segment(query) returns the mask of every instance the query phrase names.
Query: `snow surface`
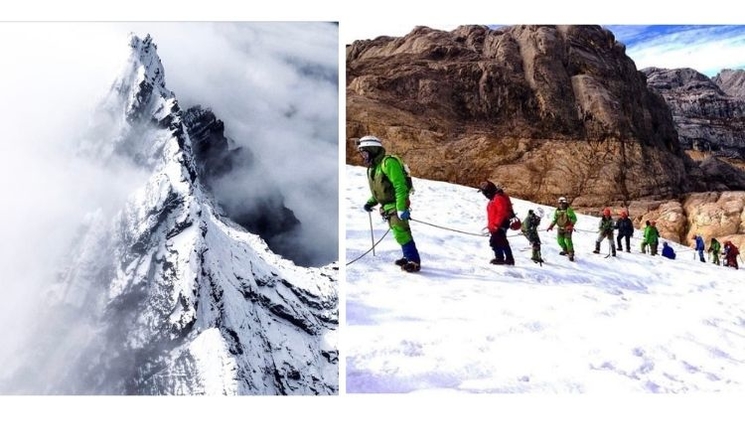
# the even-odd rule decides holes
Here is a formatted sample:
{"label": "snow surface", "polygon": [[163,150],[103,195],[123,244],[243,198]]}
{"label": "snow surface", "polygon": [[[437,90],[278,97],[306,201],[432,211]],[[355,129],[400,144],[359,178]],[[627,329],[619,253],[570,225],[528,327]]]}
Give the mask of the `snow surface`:
{"label": "snow surface", "polygon": [[640,254],[641,230],[636,229],[630,253],[619,252],[617,258],[605,257],[610,248],[604,240],[600,254],[593,254],[599,218],[579,214],[574,236],[576,263],[560,255],[555,232],[545,232],[555,208],[511,198],[519,218],[540,206],[545,212],[540,228],[544,266],[532,263],[528,241],[516,230],[507,233],[516,261],[516,266],[495,266],[488,263],[493,254],[481,230],[486,224],[486,199],[473,188],[415,178],[416,193],[412,196],[412,231],[422,258],[422,270],[417,274],[404,273],[392,262],[402,255],[399,247],[376,212],[371,213],[375,242],[384,237],[373,253],[363,254],[371,248],[370,219],[362,207],[369,195],[364,168],[346,166],[346,322],[342,351],[346,359],[346,393],[400,393],[447,390],[471,393],[585,393],[608,392],[675,393],[697,391],[745,391],[745,306],[742,300],[745,272],[697,261],[691,248],[671,243],[677,254],[677,260]]}

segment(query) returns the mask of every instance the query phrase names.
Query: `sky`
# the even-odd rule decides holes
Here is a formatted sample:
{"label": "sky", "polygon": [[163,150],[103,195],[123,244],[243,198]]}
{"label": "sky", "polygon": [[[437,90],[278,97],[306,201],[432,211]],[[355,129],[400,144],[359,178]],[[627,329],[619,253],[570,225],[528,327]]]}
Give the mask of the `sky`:
{"label": "sky", "polygon": [[[723,69],[745,69],[745,26],[741,25],[616,25],[596,22],[612,31],[618,41],[625,43],[627,55],[633,59],[638,69],[649,67],[668,68],[692,68],[710,77],[714,76]],[[386,25],[371,24],[368,28],[355,27],[343,36],[346,43],[356,40],[371,39],[383,35],[398,37],[406,35],[419,23],[433,28],[448,31],[455,29],[458,25],[471,22],[412,22],[408,24],[398,23]],[[491,26],[500,26],[482,23]]]}
{"label": "sky", "polygon": [[[363,167],[346,166],[346,329],[342,338],[347,393],[403,393],[410,396],[445,397],[465,395],[531,395],[540,403],[548,396],[612,396],[620,403],[655,394],[696,396],[699,392],[741,396],[745,391],[745,309],[742,304],[745,271],[699,262],[690,247],[671,243],[677,253],[675,260],[639,253],[641,231],[637,228],[629,252],[608,258],[609,244],[603,240],[600,254],[593,254],[599,218],[579,214],[574,237],[576,263],[560,256],[555,232],[546,232],[554,208],[511,198],[517,215],[524,219],[529,209],[543,209],[545,215],[539,228],[544,265],[533,264],[527,240],[518,231],[507,232],[517,262],[514,267],[490,265],[493,254],[482,231],[486,224],[486,199],[473,188],[415,178],[412,200],[412,232],[423,262],[418,274],[403,273],[393,262],[402,252],[375,211],[370,216],[361,208],[370,195]],[[688,411],[696,411],[693,397],[680,404]],[[669,410],[663,397],[652,403]],[[372,240],[380,241],[372,254]]]}

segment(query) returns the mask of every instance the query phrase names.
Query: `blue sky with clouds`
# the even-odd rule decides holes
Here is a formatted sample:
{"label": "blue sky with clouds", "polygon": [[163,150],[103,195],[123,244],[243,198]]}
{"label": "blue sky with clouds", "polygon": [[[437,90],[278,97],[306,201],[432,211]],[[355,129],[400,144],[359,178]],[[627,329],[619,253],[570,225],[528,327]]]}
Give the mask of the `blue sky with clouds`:
{"label": "blue sky with clouds", "polygon": [[627,48],[626,52],[634,61],[639,69],[653,66],[661,68],[692,68],[709,76],[713,76],[723,69],[745,69],[745,25],[606,25],[614,34],[617,40],[623,42]]}

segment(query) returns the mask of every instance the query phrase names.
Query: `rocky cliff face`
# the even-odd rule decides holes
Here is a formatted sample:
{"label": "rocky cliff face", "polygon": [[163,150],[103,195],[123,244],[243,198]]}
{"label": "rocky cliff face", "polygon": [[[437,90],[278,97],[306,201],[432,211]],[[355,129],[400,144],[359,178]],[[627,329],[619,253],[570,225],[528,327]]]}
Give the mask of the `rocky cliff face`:
{"label": "rocky cliff face", "polygon": [[[30,352],[23,352],[20,365],[7,365],[0,378],[0,387],[10,393],[59,394],[333,394],[338,392],[336,330],[338,325],[337,266],[333,264],[322,268],[301,268],[271,252],[263,240],[223,216],[201,178],[229,168],[229,158],[196,156],[193,143],[205,149],[199,135],[217,135],[194,124],[203,122],[191,116],[188,127],[174,94],[165,87],[163,68],[151,38],[130,37],[131,57],[101,108],[96,138],[87,142],[82,152],[108,163],[116,159],[138,164],[147,174],[147,180],[130,197],[125,206],[111,218],[100,212],[91,213],[57,283],[51,290]],[[210,145],[221,145],[223,140],[215,136]]]}
{"label": "rocky cliff face", "polygon": [[642,70],[647,76],[649,86],[664,97],[672,112],[681,148],[685,150],[695,150],[710,153],[716,156],[739,159],[745,158],[745,97],[728,94],[721,88],[720,84],[731,92],[742,94],[743,77],[736,75],[732,70],[718,75],[717,82],[694,70],[687,68],[669,69],[647,68]]}
{"label": "rocky cliff face", "polygon": [[[450,33],[419,27],[404,37],[357,41],[347,48],[347,135],[356,138],[369,133],[379,135],[392,151],[405,156],[415,175],[473,186],[486,177],[502,183],[508,191],[531,200],[553,204],[558,196],[569,196],[578,207],[598,207],[608,203],[627,203],[636,199],[669,197],[694,188],[685,172],[696,167],[681,151],[670,112],[662,98],[647,89],[645,77],[625,54],[625,48],[609,31],[597,26],[517,26],[494,30],[481,26],[463,26]],[[349,163],[360,163],[351,140],[346,147]]]}
{"label": "rocky cliff face", "polygon": [[723,91],[723,92],[732,97],[741,98],[745,98],[745,70],[741,69],[734,70],[730,69],[724,69],[711,80]]}

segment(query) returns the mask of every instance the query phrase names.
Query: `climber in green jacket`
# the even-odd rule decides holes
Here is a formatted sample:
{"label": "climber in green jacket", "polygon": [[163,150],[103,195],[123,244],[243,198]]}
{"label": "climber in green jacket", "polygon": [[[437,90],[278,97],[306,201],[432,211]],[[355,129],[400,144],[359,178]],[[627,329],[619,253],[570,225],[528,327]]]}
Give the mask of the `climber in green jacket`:
{"label": "climber in green jacket", "polygon": [[574,252],[573,243],[571,238],[575,223],[577,222],[577,217],[573,209],[569,205],[565,197],[560,197],[558,206],[554,214],[553,219],[546,231],[552,231],[555,225],[558,227],[557,236],[557,241],[562,250],[559,254],[568,256],[569,261],[574,261]]}
{"label": "climber in green jacket", "polygon": [[646,254],[646,247],[649,246],[650,248],[650,254],[653,256],[657,255],[657,251],[659,240],[659,232],[656,226],[656,221],[646,221],[646,226],[644,229],[644,233],[643,240],[641,244],[641,251]]}
{"label": "climber in green jacket", "polygon": [[367,167],[367,175],[371,196],[364,205],[365,211],[371,212],[376,205],[380,205],[379,212],[387,221],[395,239],[402,247],[403,257],[394,262],[404,270],[411,273],[420,271],[421,262],[418,250],[414,241],[409,223],[410,215],[410,203],[409,196],[411,189],[405,167],[399,158],[391,155],[386,155],[386,151],[378,138],[373,136],[365,136],[358,141],[358,149]]}

